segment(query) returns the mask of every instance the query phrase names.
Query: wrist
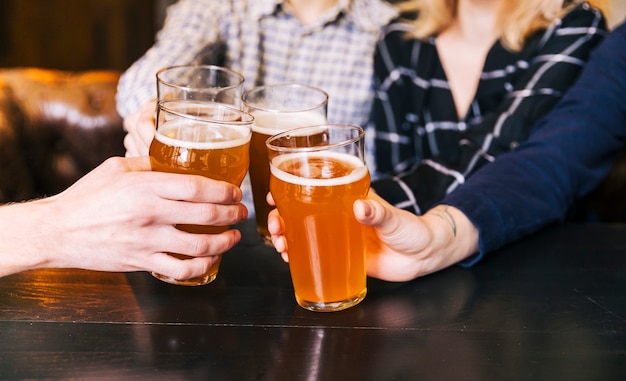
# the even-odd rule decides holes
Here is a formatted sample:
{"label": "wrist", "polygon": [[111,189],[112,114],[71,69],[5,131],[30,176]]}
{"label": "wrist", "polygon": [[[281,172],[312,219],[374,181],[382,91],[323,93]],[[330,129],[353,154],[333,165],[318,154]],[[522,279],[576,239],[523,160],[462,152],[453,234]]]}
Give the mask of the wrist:
{"label": "wrist", "polygon": [[440,262],[432,266],[441,269],[457,263],[467,258],[476,252],[478,247],[478,232],[476,228],[464,214],[459,210],[451,206],[441,204],[428,211],[423,217],[426,224],[428,225],[432,235],[431,249],[439,255],[433,256]]}
{"label": "wrist", "polygon": [[0,276],[6,275],[32,269],[50,267],[52,260],[51,252],[56,240],[60,238],[54,231],[54,213],[51,213],[47,200],[36,200],[27,202],[1,206],[0,211]]}

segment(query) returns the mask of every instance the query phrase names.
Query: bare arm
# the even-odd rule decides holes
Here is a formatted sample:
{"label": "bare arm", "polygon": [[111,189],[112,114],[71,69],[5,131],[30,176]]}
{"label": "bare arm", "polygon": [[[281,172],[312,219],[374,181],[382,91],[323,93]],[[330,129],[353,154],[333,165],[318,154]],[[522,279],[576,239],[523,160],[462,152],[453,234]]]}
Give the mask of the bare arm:
{"label": "bare arm", "polygon": [[[114,158],[108,160],[65,191],[53,197],[0,207],[0,276],[31,269],[51,267],[79,268],[103,271],[154,271],[179,279],[185,279],[202,274],[214,261],[213,256],[223,253],[240,241],[240,232],[233,229],[217,235],[190,234],[174,228],[176,224],[229,225],[247,219],[247,209],[240,203],[241,191],[235,186],[197,176],[151,172],[148,158]],[[179,260],[165,254],[170,252],[196,257],[190,260]]]}

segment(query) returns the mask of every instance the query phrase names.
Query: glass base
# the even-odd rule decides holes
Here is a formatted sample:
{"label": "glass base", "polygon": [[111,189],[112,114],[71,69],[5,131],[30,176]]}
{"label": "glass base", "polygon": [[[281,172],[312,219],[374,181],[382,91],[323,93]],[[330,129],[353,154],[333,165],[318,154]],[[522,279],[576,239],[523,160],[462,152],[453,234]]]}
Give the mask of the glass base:
{"label": "glass base", "polygon": [[365,297],[368,289],[364,289],[364,290],[355,296],[341,301],[327,302],[314,302],[308,301],[301,299],[296,296],[296,300],[299,305],[303,308],[311,311],[318,312],[334,312],[343,310],[354,306],[361,302]]}
{"label": "glass base", "polygon": [[217,273],[209,274],[199,277],[192,278],[187,280],[180,280],[169,277],[155,272],[151,272],[151,275],[160,280],[168,283],[176,285],[189,286],[199,286],[208,284],[214,281],[217,277]]}

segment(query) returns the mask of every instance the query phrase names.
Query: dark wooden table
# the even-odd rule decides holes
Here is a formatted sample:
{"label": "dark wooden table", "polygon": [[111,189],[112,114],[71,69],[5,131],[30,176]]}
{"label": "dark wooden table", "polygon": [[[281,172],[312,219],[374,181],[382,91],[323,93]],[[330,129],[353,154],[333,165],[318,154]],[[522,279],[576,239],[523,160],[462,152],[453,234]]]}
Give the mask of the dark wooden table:
{"label": "dark wooden table", "polygon": [[50,379],[289,380],[626,380],[626,226],[590,225],[568,225],[552,228],[494,254],[473,269],[455,267],[402,285],[369,279],[367,299],[354,308],[335,313],[313,313],[296,305],[287,266],[272,249],[261,245],[251,221],[240,226],[245,239],[224,257],[217,281],[207,286],[190,288],[166,284],[145,273],[118,274],[71,270],[49,270],[25,272],[0,279],[0,379]]}

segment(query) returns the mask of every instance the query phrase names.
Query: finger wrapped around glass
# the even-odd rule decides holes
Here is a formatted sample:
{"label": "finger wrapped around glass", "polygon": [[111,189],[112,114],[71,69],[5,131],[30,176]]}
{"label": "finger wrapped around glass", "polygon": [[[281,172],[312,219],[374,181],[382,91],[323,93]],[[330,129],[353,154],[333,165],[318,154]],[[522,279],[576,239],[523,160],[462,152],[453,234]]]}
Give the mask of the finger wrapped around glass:
{"label": "finger wrapped around glass", "polygon": [[269,191],[269,185],[270,171],[265,142],[271,136],[284,131],[300,127],[318,125],[327,123],[327,114],[328,94],[322,90],[311,86],[289,83],[256,87],[245,92],[242,97],[244,110],[254,115],[255,120],[250,148],[251,161],[249,170],[257,227],[259,233],[266,244],[272,247],[270,235],[267,228],[267,219],[269,212],[274,208],[266,202],[266,196]]}
{"label": "finger wrapped around glass", "polygon": [[[183,100],[164,100],[157,103],[157,130],[149,150],[151,168],[155,171],[195,174],[218,180],[225,181],[240,186],[248,170],[249,162],[249,145],[254,117],[236,108],[227,105],[203,101]],[[208,284],[216,278],[221,260],[221,255],[207,273],[199,277],[183,280],[173,279],[157,273],[151,274],[159,279],[174,284],[192,286]],[[176,225],[179,229],[193,233],[214,234],[226,231],[230,226]],[[189,257],[174,253],[169,254],[184,259]]]}
{"label": "finger wrapped around glass", "polygon": [[345,125],[322,125],[295,129],[275,135],[266,141],[270,163],[270,190],[279,212],[284,221],[290,272],[297,302],[303,308],[314,311],[337,311],[351,307],[363,300],[366,294],[366,271],[363,234],[364,228],[355,218],[353,212],[354,201],[367,195],[370,184],[370,176],[365,163],[364,132],[361,127]]}

